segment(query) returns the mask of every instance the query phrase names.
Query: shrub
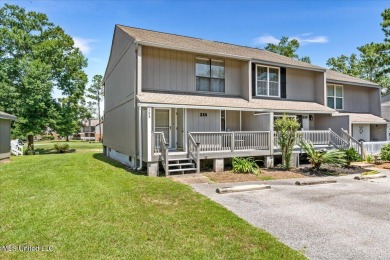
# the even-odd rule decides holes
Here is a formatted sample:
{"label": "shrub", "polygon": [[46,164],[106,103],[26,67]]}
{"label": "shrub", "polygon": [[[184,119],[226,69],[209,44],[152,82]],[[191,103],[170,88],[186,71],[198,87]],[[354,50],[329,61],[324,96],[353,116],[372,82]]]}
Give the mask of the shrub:
{"label": "shrub", "polygon": [[382,146],[380,153],[380,156],[381,160],[386,161],[390,161],[390,144],[384,144],[386,145]]}
{"label": "shrub", "polygon": [[249,173],[258,174],[260,171],[259,167],[256,162],[253,158],[244,158],[236,157],[232,159],[232,166],[233,172],[238,173]]}
{"label": "shrub", "polygon": [[373,170],[372,171],[364,172],[360,175],[368,176],[366,175],[372,175],[379,174],[379,171]]}
{"label": "shrub", "polygon": [[50,135],[45,135],[41,137],[42,142],[43,141],[50,140],[54,140],[54,136]]}
{"label": "shrub", "polygon": [[374,156],[370,154],[368,154],[365,158],[366,162],[371,163],[375,162],[374,161]]}
{"label": "shrub", "polygon": [[59,143],[55,143],[57,144],[54,144],[54,148],[57,152],[58,153],[63,153],[69,150],[69,145],[64,143],[63,144]]}
{"label": "shrub", "polygon": [[281,150],[282,156],[282,162],[283,168],[287,170],[290,168],[292,151],[295,143],[296,137],[296,133],[300,126],[296,118],[288,117],[287,115],[283,115],[283,117],[276,119],[274,125],[275,132],[277,133],[277,142]]}
{"label": "shrub", "polygon": [[315,150],[314,146],[311,141],[302,140],[300,143],[300,146],[304,151],[307,155],[307,157],[312,165],[316,170],[319,170],[322,164],[328,164],[338,166],[342,166],[346,165],[345,153],[343,151],[339,150],[319,151]]}
{"label": "shrub", "polygon": [[351,148],[347,149],[340,149],[341,152],[342,150],[345,154],[346,164],[349,165],[352,163],[350,162],[358,162],[362,161],[361,157],[360,156],[354,148]]}

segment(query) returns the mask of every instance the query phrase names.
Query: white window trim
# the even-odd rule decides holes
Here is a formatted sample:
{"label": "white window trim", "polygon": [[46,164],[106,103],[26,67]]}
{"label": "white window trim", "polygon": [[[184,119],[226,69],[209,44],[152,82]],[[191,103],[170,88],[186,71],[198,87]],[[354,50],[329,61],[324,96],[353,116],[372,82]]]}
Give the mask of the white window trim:
{"label": "white window trim", "polygon": [[[226,93],[226,61],[223,59],[214,58],[210,57],[202,57],[196,56],[195,59],[195,86],[196,92],[211,93]],[[217,92],[209,90],[207,91],[201,90],[197,90],[196,79],[198,76],[196,74],[196,61],[197,59],[210,61],[210,67],[212,61],[223,62],[224,64],[224,78],[214,78],[217,79],[223,79],[225,83],[224,90],[223,92]],[[213,79],[213,78],[210,70],[210,77],[207,78]],[[200,76],[198,77],[203,77],[204,76]],[[204,78],[206,78],[205,76]],[[211,88],[211,86],[209,87]],[[211,82],[210,83],[211,85]]]}
{"label": "white window trim", "polygon": [[[328,98],[333,98],[334,100],[334,107],[331,109],[340,110],[344,110],[344,87],[343,85],[335,84],[327,84],[327,89],[326,94],[327,92],[326,99],[326,104],[329,108],[328,102]],[[342,107],[341,109],[337,109],[336,106],[336,98],[341,98],[342,100]],[[337,97],[336,94],[336,86],[337,86],[341,87],[342,93],[342,97]],[[333,86],[334,96],[329,96],[328,93],[328,88]]]}
{"label": "white window trim", "polygon": [[[265,97],[281,97],[281,82],[280,68],[278,67],[267,66],[261,65],[256,65],[256,72],[255,78],[256,86],[255,90],[256,92],[256,96]],[[267,95],[259,95],[258,92],[258,82],[257,75],[258,67],[268,68],[267,69]],[[273,96],[269,95],[269,70],[270,68],[277,69],[278,71],[278,96]]]}

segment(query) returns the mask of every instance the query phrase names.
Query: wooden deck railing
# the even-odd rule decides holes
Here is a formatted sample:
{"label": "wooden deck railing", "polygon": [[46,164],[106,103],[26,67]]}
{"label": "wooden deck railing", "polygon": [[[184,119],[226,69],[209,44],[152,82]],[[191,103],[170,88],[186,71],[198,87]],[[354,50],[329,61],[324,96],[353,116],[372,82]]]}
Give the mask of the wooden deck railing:
{"label": "wooden deck railing", "polygon": [[361,157],[362,158],[364,157],[363,142],[360,142],[358,141],[347,132],[346,130],[342,129],[341,128],[342,132],[342,138],[348,143],[348,147],[351,147],[355,149],[356,151]]}
{"label": "wooden deck railing", "polygon": [[188,158],[189,158],[195,161],[196,165],[196,172],[199,173],[200,171],[200,156],[199,158],[200,150],[200,144],[196,142],[190,132],[188,135]]}
{"label": "wooden deck railing", "polygon": [[241,132],[192,132],[188,134],[194,139],[195,143],[199,143],[199,152],[213,152],[226,153],[238,151],[257,150],[270,150],[270,131],[243,131]]}
{"label": "wooden deck railing", "polygon": [[152,138],[152,143],[154,139],[154,141],[153,151],[156,155],[157,154],[161,152],[160,143],[162,138],[166,139],[165,138],[164,133],[162,132],[154,132],[153,134],[154,138]]}
{"label": "wooden deck railing", "polygon": [[[315,130],[309,131],[311,130],[307,130],[303,131],[298,131],[296,132],[296,136],[295,145],[297,146],[300,144],[301,140],[305,140],[310,141],[315,145],[330,145],[332,137],[330,131],[331,130]],[[276,147],[280,146],[278,144],[278,133],[274,132],[274,146]]]}

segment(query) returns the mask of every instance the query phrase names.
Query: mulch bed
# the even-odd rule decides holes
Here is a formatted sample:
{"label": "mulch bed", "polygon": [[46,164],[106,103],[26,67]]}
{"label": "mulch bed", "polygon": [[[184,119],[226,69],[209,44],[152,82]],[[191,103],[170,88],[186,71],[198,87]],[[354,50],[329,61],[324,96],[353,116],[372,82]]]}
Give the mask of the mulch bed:
{"label": "mulch bed", "polygon": [[388,169],[390,169],[390,162],[386,162],[382,163],[374,166],[377,168]]}
{"label": "mulch bed", "polygon": [[[284,179],[298,178],[313,177],[336,176],[354,174],[360,174],[369,171],[358,166],[340,167],[336,167],[328,165],[323,165],[320,171],[316,171],[309,165],[302,165],[304,166],[287,171],[277,168],[261,169],[261,173],[257,175],[253,174],[245,174],[235,173],[230,170],[225,171],[217,173],[208,171],[202,174],[211,180],[211,181],[219,183],[249,182],[252,181],[273,180]],[[390,163],[389,163],[383,167],[390,167]]]}

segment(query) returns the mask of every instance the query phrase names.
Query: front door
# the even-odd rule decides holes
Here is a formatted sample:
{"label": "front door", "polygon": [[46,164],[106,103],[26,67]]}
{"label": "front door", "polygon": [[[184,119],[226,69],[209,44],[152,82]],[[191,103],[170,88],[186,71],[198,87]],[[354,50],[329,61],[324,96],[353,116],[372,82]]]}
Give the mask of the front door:
{"label": "front door", "polygon": [[184,110],[183,108],[179,108],[175,111],[177,111],[176,115],[177,117],[176,122],[177,122],[176,126],[177,140],[177,148],[179,149],[183,149],[184,145],[184,141],[183,143],[184,137]]}
{"label": "front door", "polygon": [[155,109],[155,124],[154,131],[157,132],[163,132],[167,143],[169,144],[169,147],[171,147],[171,138],[170,113],[170,109]]}

